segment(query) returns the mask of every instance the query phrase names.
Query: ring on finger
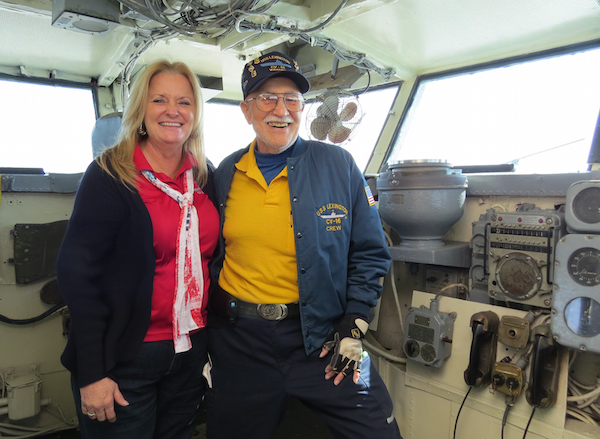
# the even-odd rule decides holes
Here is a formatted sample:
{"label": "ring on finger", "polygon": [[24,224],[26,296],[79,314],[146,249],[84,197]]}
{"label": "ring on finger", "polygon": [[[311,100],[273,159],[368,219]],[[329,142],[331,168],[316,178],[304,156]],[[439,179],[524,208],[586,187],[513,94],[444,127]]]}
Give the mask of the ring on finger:
{"label": "ring on finger", "polygon": [[96,413],[92,413],[88,412],[87,415],[88,416],[91,418],[95,417],[96,415]]}

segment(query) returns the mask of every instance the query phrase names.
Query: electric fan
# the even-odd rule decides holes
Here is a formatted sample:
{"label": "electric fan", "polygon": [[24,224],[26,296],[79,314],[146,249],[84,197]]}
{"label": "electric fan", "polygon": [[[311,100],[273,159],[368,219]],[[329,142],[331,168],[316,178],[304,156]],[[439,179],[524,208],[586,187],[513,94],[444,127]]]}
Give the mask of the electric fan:
{"label": "electric fan", "polygon": [[306,120],[307,131],[309,132],[312,139],[340,145],[350,140],[358,127],[363,115],[357,96],[353,94],[337,89],[330,89],[316,98],[315,102],[311,107]]}

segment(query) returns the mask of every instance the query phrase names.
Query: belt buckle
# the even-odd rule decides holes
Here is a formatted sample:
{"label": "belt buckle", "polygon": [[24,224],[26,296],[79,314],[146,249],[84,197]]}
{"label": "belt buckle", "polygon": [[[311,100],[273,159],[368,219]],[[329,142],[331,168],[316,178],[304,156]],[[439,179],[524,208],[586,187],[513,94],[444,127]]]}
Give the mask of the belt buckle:
{"label": "belt buckle", "polygon": [[258,304],[257,309],[259,316],[267,320],[276,321],[282,320],[287,317],[288,313],[288,307],[284,304]]}

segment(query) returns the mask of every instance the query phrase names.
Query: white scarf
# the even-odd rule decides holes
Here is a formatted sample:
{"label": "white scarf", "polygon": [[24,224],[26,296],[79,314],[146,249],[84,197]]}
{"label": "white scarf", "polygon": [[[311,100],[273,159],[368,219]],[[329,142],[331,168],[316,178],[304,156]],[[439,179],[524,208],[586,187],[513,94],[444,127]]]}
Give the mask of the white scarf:
{"label": "white scarf", "polygon": [[173,325],[173,338],[176,353],[188,351],[191,347],[189,332],[204,326],[201,310],[204,292],[204,283],[199,238],[199,223],[197,211],[193,203],[194,197],[194,181],[191,168],[185,171],[183,194],[172,188],[157,178],[152,171],[145,170],[141,172],[151,183],[173,199],[179,204],[181,211],[178,229],[176,263],[176,277],[175,294],[172,313]]}

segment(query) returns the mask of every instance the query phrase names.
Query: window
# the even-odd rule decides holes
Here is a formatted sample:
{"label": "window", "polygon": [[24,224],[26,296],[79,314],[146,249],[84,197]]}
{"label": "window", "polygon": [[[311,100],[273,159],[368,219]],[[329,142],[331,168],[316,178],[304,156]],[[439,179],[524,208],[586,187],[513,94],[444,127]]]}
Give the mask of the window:
{"label": "window", "polygon": [[587,161],[600,105],[600,83],[597,79],[600,71],[600,48],[587,51],[541,59],[517,64],[421,81],[388,162],[413,159],[445,159],[454,166],[469,165],[514,164],[517,173],[559,173],[588,171]]}
{"label": "window", "polygon": [[95,115],[92,91],[88,88],[80,88],[46,85],[16,81],[0,80],[0,94],[3,98],[3,104],[0,108],[0,127],[2,134],[0,145],[0,167],[42,168],[46,173],[78,173],[84,171],[92,160],[91,132],[95,123]]}
{"label": "window", "polygon": [[205,153],[208,159],[216,166],[226,157],[232,153],[249,145],[255,137],[253,127],[247,123],[238,103],[218,103],[208,102],[204,104],[204,139],[206,147]]}

